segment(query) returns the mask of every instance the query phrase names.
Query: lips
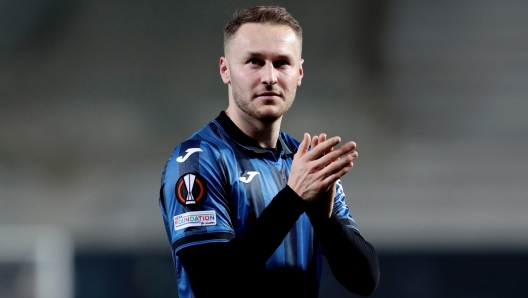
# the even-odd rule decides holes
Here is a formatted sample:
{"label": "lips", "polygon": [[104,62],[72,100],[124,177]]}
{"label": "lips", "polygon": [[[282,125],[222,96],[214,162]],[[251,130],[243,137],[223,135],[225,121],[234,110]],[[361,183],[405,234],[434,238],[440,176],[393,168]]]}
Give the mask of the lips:
{"label": "lips", "polygon": [[275,92],[262,92],[257,95],[257,97],[280,97],[280,94]]}

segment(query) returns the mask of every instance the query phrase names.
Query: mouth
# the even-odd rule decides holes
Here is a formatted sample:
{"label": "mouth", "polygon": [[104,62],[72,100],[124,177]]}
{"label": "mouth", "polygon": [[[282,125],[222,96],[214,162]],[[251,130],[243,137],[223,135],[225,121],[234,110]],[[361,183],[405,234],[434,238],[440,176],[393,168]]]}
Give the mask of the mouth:
{"label": "mouth", "polygon": [[257,94],[257,97],[280,97],[280,94],[279,93],[267,91],[268,92],[264,92]]}

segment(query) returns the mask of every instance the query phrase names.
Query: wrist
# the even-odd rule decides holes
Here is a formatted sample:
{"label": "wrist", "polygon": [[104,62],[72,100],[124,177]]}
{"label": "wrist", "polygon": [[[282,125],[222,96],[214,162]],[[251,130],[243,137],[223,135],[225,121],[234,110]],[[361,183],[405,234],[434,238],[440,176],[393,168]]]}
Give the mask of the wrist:
{"label": "wrist", "polygon": [[280,191],[281,197],[286,198],[291,204],[295,206],[296,209],[301,210],[302,210],[303,213],[305,210],[309,205],[303,198],[288,185],[287,185],[283,188],[284,189]]}
{"label": "wrist", "polygon": [[306,209],[306,213],[310,220],[311,224],[315,227],[320,225],[330,218],[331,217],[331,213],[325,212],[321,209],[321,206],[315,206],[320,204],[310,204],[312,205],[308,205]]}

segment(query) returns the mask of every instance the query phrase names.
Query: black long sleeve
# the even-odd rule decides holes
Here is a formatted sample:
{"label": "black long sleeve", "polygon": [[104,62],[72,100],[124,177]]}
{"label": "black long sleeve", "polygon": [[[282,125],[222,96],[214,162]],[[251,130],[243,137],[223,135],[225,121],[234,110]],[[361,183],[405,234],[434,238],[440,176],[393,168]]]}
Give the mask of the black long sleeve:
{"label": "black long sleeve", "polygon": [[[228,242],[197,245],[181,249],[177,254],[180,259],[188,277],[189,282],[194,293],[198,297],[212,297],[220,294],[236,297],[240,296],[251,297],[259,296],[259,292],[248,295],[248,291],[254,291],[253,282],[259,278],[267,261],[283,240],[305,209],[306,205],[302,200],[290,187],[286,187],[280,191],[251,226]],[[213,277],[204,275],[203,268],[213,268],[220,272]]]}
{"label": "black long sleeve", "polygon": [[[304,291],[303,297],[311,297],[315,294],[314,288],[300,287],[301,283],[296,283],[299,272],[292,271],[272,272],[273,279],[263,275],[266,262],[281,243],[300,216],[308,207],[290,187],[286,186],[272,201],[249,228],[228,242],[197,245],[181,249],[178,254],[186,273],[193,292],[198,297],[211,297],[221,294],[231,297],[264,297],[272,294],[276,297],[299,296]],[[360,235],[347,228],[333,213],[330,219],[318,219],[307,211],[317,236],[323,247],[323,253],[327,258],[335,278],[351,292],[366,296],[371,294],[377,286],[379,278],[378,260],[374,248]],[[219,273],[212,278],[203,274],[203,268],[215,268]],[[287,286],[284,293],[276,291]],[[261,288],[267,282],[269,288]],[[285,283],[283,287],[277,285],[281,282]]]}
{"label": "black long sleeve", "polygon": [[323,253],[327,259],[333,274],[340,283],[351,292],[366,296],[370,295],[378,285],[380,273],[377,254],[373,246],[362,237],[359,233],[347,228],[345,224],[333,213],[329,219],[317,219],[308,212],[311,221],[317,236],[321,242],[323,247]]}

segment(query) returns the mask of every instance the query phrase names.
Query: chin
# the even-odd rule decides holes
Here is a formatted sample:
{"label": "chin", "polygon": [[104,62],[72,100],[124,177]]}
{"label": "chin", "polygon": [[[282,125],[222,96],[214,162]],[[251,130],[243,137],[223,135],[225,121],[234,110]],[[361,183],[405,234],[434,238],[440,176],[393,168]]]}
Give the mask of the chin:
{"label": "chin", "polygon": [[267,110],[269,111],[262,111],[258,113],[258,117],[257,117],[261,122],[266,123],[272,123],[276,121],[281,118],[284,113],[283,111],[277,110],[271,110],[273,111]]}
{"label": "chin", "polygon": [[264,115],[266,116],[262,116],[258,119],[262,122],[265,123],[273,123],[279,119],[281,117],[279,116],[280,117],[269,115]]}

